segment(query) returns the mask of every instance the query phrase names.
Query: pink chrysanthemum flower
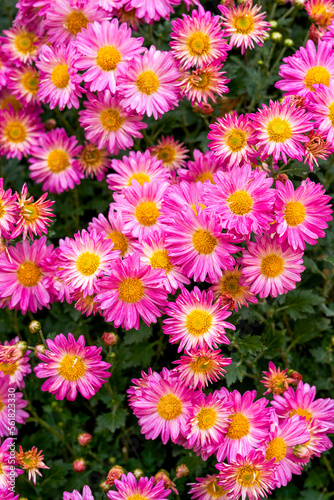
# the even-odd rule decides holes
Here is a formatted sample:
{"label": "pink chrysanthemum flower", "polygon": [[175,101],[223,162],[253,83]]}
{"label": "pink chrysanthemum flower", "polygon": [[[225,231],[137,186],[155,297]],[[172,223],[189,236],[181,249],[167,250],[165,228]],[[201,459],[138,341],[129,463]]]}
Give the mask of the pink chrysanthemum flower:
{"label": "pink chrysanthemum flower", "polygon": [[250,290],[250,287],[241,284],[242,278],[242,269],[238,265],[232,270],[224,270],[221,278],[208,289],[213,291],[215,299],[219,297],[221,298],[223,306],[232,299],[235,311],[238,311],[238,308],[244,306],[248,307],[248,302],[253,303],[257,303],[257,299]]}
{"label": "pink chrysanthemum flower", "polygon": [[170,378],[167,380],[150,377],[147,381],[147,386],[138,391],[136,400],[132,402],[132,407],[141,427],[141,432],[145,435],[146,439],[156,439],[160,434],[163,444],[166,444],[169,438],[176,444],[181,434],[185,435],[192,410],[193,402],[193,392],[176,378]]}
{"label": "pink chrysanthemum flower", "polygon": [[106,148],[99,149],[93,144],[86,142],[78,157],[77,164],[80,169],[84,173],[85,177],[93,179],[95,176],[98,181],[101,181],[105,176],[109,166],[108,152]]}
{"label": "pink chrysanthemum flower", "polygon": [[270,493],[275,487],[275,471],[274,458],[268,462],[260,451],[255,450],[251,450],[246,456],[238,454],[236,458],[229,464],[219,462],[216,466],[220,472],[218,476],[218,484],[229,492],[229,498],[246,500],[246,494],[250,500],[257,500],[261,497],[267,497],[267,493]]}
{"label": "pink chrysanthemum flower", "polygon": [[332,155],[334,142],[332,143],[327,142],[323,134],[316,131],[310,131],[308,135],[308,142],[304,143],[305,151],[305,158],[304,163],[308,163],[311,172],[313,172],[313,162],[317,167],[319,166],[318,159],[327,160],[328,156]]}
{"label": "pink chrysanthemum flower", "polygon": [[119,19],[121,23],[125,22],[129,28],[136,32],[138,31],[138,28],[142,20],[137,17],[136,13],[136,9],[133,9],[127,10],[128,7],[125,3],[123,6],[118,9],[114,12],[114,16],[115,16]]}
{"label": "pink chrysanthemum flower", "polygon": [[104,232],[104,237],[110,239],[114,245],[113,250],[120,250],[120,257],[125,257],[134,251],[139,248],[136,239],[130,235],[124,233],[124,219],[122,211],[115,212],[113,205],[110,205],[108,216],[108,220],[103,214],[99,214],[98,218],[94,218],[90,224],[89,222],[88,230],[90,231],[94,229],[98,232]]}
{"label": "pink chrysanthemum flower", "polygon": [[0,89],[7,86],[9,82],[10,74],[13,70],[13,69],[9,61],[7,56],[4,52],[2,47],[1,38],[0,40]]}
{"label": "pink chrysanthemum flower", "polygon": [[224,34],[231,37],[229,42],[232,47],[241,47],[241,54],[244,54],[246,48],[254,49],[254,41],[257,46],[262,46],[266,33],[270,28],[270,24],[264,20],[266,13],[260,11],[262,7],[257,5],[253,6],[252,0],[251,0],[245,4],[241,4],[236,7],[233,4],[230,8],[220,4],[218,7],[222,14],[223,21],[221,25],[225,27]]}
{"label": "pink chrysanthemum flower", "polygon": [[122,103],[124,107],[135,111],[139,114],[145,114],[148,116],[152,116],[157,119],[167,112],[178,106],[179,96],[180,74],[177,66],[173,58],[170,53],[156,50],[155,46],[151,46],[149,50],[144,53],[144,55],[136,57],[129,66],[126,72],[120,76],[118,91],[123,98]]}
{"label": "pink chrysanthemum flower", "polygon": [[334,6],[332,0],[306,0],[304,7],[307,13],[313,22],[317,23],[324,32],[329,26],[332,22],[334,18]]}
{"label": "pink chrysanthemum flower", "polygon": [[254,128],[249,120],[248,116],[243,117],[243,115],[238,116],[235,110],[232,116],[227,114],[222,118],[218,118],[216,123],[210,125],[210,131],[207,138],[211,141],[208,146],[214,155],[230,167],[238,166],[242,162],[248,162],[254,159],[257,155],[254,146],[257,142]]}
{"label": "pink chrysanthemum flower", "polygon": [[204,209],[206,207],[200,202],[204,191],[204,187],[203,183],[199,181],[195,183],[191,182],[181,181],[180,184],[174,184],[170,185],[165,194],[161,209],[161,216],[164,221],[169,224],[170,219],[179,219],[179,213],[183,211],[186,206],[191,207],[197,215],[197,205]]}
{"label": "pink chrysanthemum flower", "polygon": [[14,70],[10,73],[8,81],[8,87],[13,93],[17,98],[26,104],[31,104],[35,105],[38,104],[38,100],[37,93],[39,86],[40,77],[37,69],[32,66],[28,65],[22,65],[21,67]]}
{"label": "pink chrysanthemum flower", "polygon": [[63,0],[56,0],[58,1],[48,5],[45,11],[46,17],[44,22],[48,37],[48,41],[55,46],[68,46],[69,42],[74,41],[83,28],[87,28],[87,25],[95,21],[101,21],[105,19],[106,13],[98,7],[97,3],[92,0],[81,1]]}
{"label": "pink chrysanthemum flower", "polygon": [[322,185],[310,181],[310,178],[303,181],[300,186],[295,190],[292,182],[289,180],[284,184],[280,182],[276,182],[277,195],[275,205],[276,222],[275,229],[279,237],[280,242],[288,241],[294,250],[300,249],[305,250],[305,241],[311,245],[315,245],[319,239],[325,236],[324,229],[329,226],[326,222],[332,220],[332,212],[331,205],[327,204],[331,200],[330,196],[326,195]]}
{"label": "pink chrysanthemum flower", "polygon": [[132,181],[135,180],[142,186],[146,182],[150,183],[154,181],[158,181],[161,183],[168,181],[169,177],[169,172],[163,165],[161,160],[151,156],[149,151],[147,149],[145,153],[130,151],[128,156],[123,156],[122,160],[113,159],[110,166],[116,173],[107,174],[107,181],[108,187],[112,190],[122,191],[122,189],[132,185]]}
{"label": "pink chrysanthemum flower", "polygon": [[[238,454],[244,456],[253,449],[258,447],[262,441],[266,438],[268,433],[270,420],[270,411],[266,408],[268,401],[265,397],[255,401],[256,391],[246,391],[242,396],[236,389],[233,392],[228,394],[227,400],[233,403],[229,416],[231,422],[224,438],[217,448],[216,453],[219,462],[223,460],[227,457],[227,461],[235,460]],[[221,393],[221,397],[225,399],[227,390],[222,388]]]}
{"label": "pink chrysanthemum flower", "polygon": [[311,438],[307,430],[304,419],[297,415],[294,416],[290,419],[285,419],[282,423],[278,424],[278,418],[274,413],[274,421],[271,425],[269,435],[259,448],[263,453],[267,461],[275,459],[275,475],[276,487],[286,486],[288,482],[292,479],[292,474],[301,474],[302,470],[299,460],[293,455],[293,446],[300,445],[305,443]]}
{"label": "pink chrysanthemum flower", "polygon": [[169,253],[166,247],[164,236],[157,232],[152,235],[145,238],[141,243],[141,263],[150,265],[152,269],[164,269],[166,273],[166,277],[162,284],[168,293],[174,294],[178,288],[182,288],[186,284],[190,284],[190,280],[180,271],[179,267],[174,264],[173,259],[170,258]]}
{"label": "pink chrysanthemum flower", "polygon": [[171,36],[172,40],[170,43],[173,55],[185,69],[195,66],[200,68],[215,61],[224,62],[227,56],[227,50],[230,48],[223,37],[224,33],[220,25],[220,16],[212,16],[210,11],[205,11],[203,7],[199,4],[198,11],[193,10],[192,17],[183,14],[183,18],[172,21],[172,29]]}
{"label": "pink chrysanthemum flower", "polygon": [[99,310],[99,306],[94,302],[95,296],[96,298],[96,293],[91,295],[85,294],[81,291],[75,291],[71,296],[75,302],[74,307],[84,315],[87,317],[93,314],[94,316]]}
{"label": "pink chrysanthemum flower", "polygon": [[23,156],[26,156],[31,153],[33,148],[38,141],[38,137],[43,133],[43,126],[40,120],[39,114],[34,110],[30,108],[25,110],[20,109],[16,113],[11,106],[10,110],[4,109],[1,114],[0,129],[0,155],[6,155],[7,158],[16,158],[21,160]]}
{"label": "pink chrysanthemum flower", "polygon": [[232,313],[222,309],[220,299],[213,303],[213,292],[200,291],[197,286],[190,292],[184,287],[175,302],[169,302],[168,307],[165,312],[169,317],[163,321],[163,330],[166,335],[169,335],[169,342],[173,344],[179,342],[178,351],[200,348],[201,349],[205,347],[214,348],[222,343],[229,344],[225,328],[235,330],[235,326],[225,321]]}
{"label": "pink chrysanthemum flower", "polygon": [[97,291],[97,283],[99,278],[105,275],[118,257],[121,252],[113,250],[113,243],[109,238],[105,239],[103,233],[98,233],[94,229],[89,232],[83,230],[74,235],[74,239],[66,238],[59,248],[58,259],[59,257],[59,269],[57,276],[67,284],[71,286],[74,291],[79,291],[83,292],[83,298],[87,295],[91,295]]}
{"label": "pink chrysanthemum flower", "polygon": [[222,355],[220,355],[221,350],[211,350],[206,345],[200,349],[192,349],[179,359],[172,363],[178,365],[174,370],[179,374],[180,379],[184,381],[185,384],[195,389],[202,389],[208,386],[209,383],[215,382],[222,378],[227,371],[222,368],[229,365],[233,362],[231,358],[226,358]]}
{"label": "pink chrysanthemum flower", "polygon": [[229,426],[230,420],[229,421],[230,410],[233,405],[232,402],[222,401],[216,395],[211,393],[206,397],[202,392],[198,397],[194,403],[189,422],[189,428],[186,437],[190,446],[200,453],[208,445],[215,445],[220,443]]}
{"label": "pink chrysanthemum flower", "polygon": [[143,500],[166,500],[171,491],[171,490],[165,488],[163,479],[155,484],[155,478],[140,477],[138,481],[130,471],[127,475],[123,474],[120,479],[115,479],[114,484],[117,490],[118,491],[109,491],[106,496],[111,500],[129,500],[135,498]]}
{"label": "pink chrysanthemum flower", "polygon": [[221,227],[236,233],[241,236],[246,236],[253,232],[260,235],[264,232],[270,230],[270,223],[273,219],[273,206],[275,198],[275,190],[270,188],[274,180],[267,176],[266,172],[253,170],[249,164],[239,167],[234,167],[230,172],[217,172],[214,176],[215,185],[205,183],[202,201],[209,211],[214,214],[217,214],[220,220]]}
{"label": "pink chrysanthemum flower", "polygon": [[277,394],[283,394],[289,388],[289,384],[293,383],[295,380],[292,378],[288,377],[287,373],[288,369],[281,370],[279,366],[278,369],[271,360],[269,363],[269,372],[264,371],[262,372],[264,375],[263,380],[259,381],[268,389],[263,393],[266,394],[270,393]]}
{"label": "pink chrysanthemum flower", "polygon": [[107,322],[113,321],[116,328],[121,326],[127,330],[132,328],[139,329],[139,321],[141,317],[147,325],[156,322],[157,318],[161,316],[163,308],[167,305],[167,293],[162,286],[162,283],[165,278],[165,272],[161,270],[151,268],[150,266],[141,264],[140,260],[140,256],[137,251],[122,260],[120,259],[116,261],[108,277],[103,277],[99,283],[99,291],[94,302],[98,303]]}
{"label": "pink chrysanthemum flower", "polygon": [[79,120],[80,124],[85,131],[86,139],[97,145],[99,149],[106,146],[111,154],[118,154],[119,149],[124,150],[133,146],[133,138],[141,138],[142,134],[138,131],[148,126],[142,122],[142,117],[136,113],[126,111],[123,106],[120,97],[116,95],[113,97],[109,91],[102,92],[98,92],[97,98],[94,94],[87,93],[88,101],[83,102],[87,110],[79,111]]}
{"label": "pink chrysanthemum flower", "polygon": [[0,298],[10,298],[8,308],[21,310],[22,314],[26,314],[28,310],[34,313],[43,307],[50,308],[50,293],[52,288],[51,269],[48,260],[51,256],[53,251],[53,245],[46,246],[46,236],[34,241],[31,246],[27,239],[22,242],[8,248],[9,260],[4,252],[0,255],[0,283],[1,287],[0,294]]}
{"label": "pink chrysanthemum flower", "polygon": [[89,486],[85,485],[83,488],[82,494],[79,493],[78,490],[74,490],[70,493],[71,492],[63,492],[63,500],[94,500],[94,497]]}
{"label": "pink chrysanthemum flower", "polygon": [[68,137],[64,129],[57,128],[48,132],[40,137],[38,145],[35,145],[31,153],[33,158],[29,158],[30,166],[30,177],[38,183],[43,183],[42,189],[50,192],[59,194],[69,189],[73,189],[76,184],[79,184],[84,175],[75,161],[75,157],[80,153],[82,146],[79,146],[75,136]]}
{"label": "pink chrysanthemum flower", "polygon": [[316,91],[308,94],[307,103],[307,108],[312,114],[315,129],[322,133],[330,144],[334,147],[334,80],[330,80],[328,86],[322,84],[315,87]]}
{"label": "pink chrysanthemum flower", "polygon": [[258,113],[250,115],[253,121],[253,126],[256,131],[256,135],[257,141],[256,146],[262,161],[272,155],[275,163],[281,158],[287,164],[287,157],[301,161],[304,151],[302,143],[308,142],[307,132],[313,129],[313,125],[311,121],[312,115],[303,109],[291,104],[289,99],[286,99],[281,106],[278,101],[270,101],[269,106],[262,104],[262,109],[258,109]]}
{"label": "pink chrysanthemum flower", "polygon": [[320,457],[323,452],[332,448],[333,444],[331,440],[326,436],[323,425],[319,422],[312,418],[308,420],[302,418],[302,419],[306,426],[306,429],[309,434],[309,440],[302,444],[296,445],[293,448],[293,454],[296,459],[304,464],[309,462],[310,459],[314,457]]}
{"label": "pink chrysanthemum flower", "polygon": [[[21,392],[15,392],[16,386],[10,383],[10,379],[9,375],[5,375],[0,371],[0,437],[16,435],[18,434],[18,430],[16,426],[17,423],[21,424],[25,424],[26,419],[29,417],[29,413],[23,410],[28,404],[28,401],[22,399],[23,395]],[[1,464],[1,451],[0,453],[0,466]],[[1,485],[1,473],[0,474],[0,487]],[[1,472],[1,466],[0,471]]]}
{"label": "pink chrysanthemum flower", "polygon": [[193,150],[194,161],[187,161],[187,168],[181,168],[177,170],[178,175],[181,180],[189,182],[197,182],[199,181],[203,183],[208,180],[213,184],[213,174],[217,172],[222,166],[220,161],[217,161],[217,158],[213,155],[211,151],[207,151],[204,153],[196,149]]}
{"label": "pink chrysanthemum flower", "polygon": [[189,150],[184,146],[184,143],[174,140],[174,136],[167,136],[161,138],[156,146],[151,146],[149,150],[152,156],[156,156],[160,160],[163,162],[164,167],[170,171],[176,170],[178,168],[185,166],[188,155]]}
{"label": "pink chrysanthemum flower", "polygon": [[329,398],[325,399],[315,399],[316,393],[316,387],[300,381],[295,391],[291,386],[287,391],[284,392],[283,396],[278,395],[274,395],[274,399],[271,403],[280,419],[297,415],[304,417],[307,421],[314,418],[314,422],[321,424],[324,432],[329,433],[333,433],[334,429],[334,400]]}
{"label": "pink chrysanthemum flower", "polygon": [[126,5],[125,10],[132,9],[136,9],[136,17],[140,19],[144,19],[146,23],[150,24],[154,21],[158,21],[161,18],[169,20],[170,14],[174,12],[172,5],[179,4],[181,0],[166,1],[168,0],[130,0]]}
{"label": "pink chrysanthemum flower", "polygon": [[[12,482],[18,475],[23,474],[23,471],[15,467],[16,463],[13,465],[13,459],[11,455],[9,450],[11,449],[14,442],[12,438],[7,438],[1,443],[0,439],[0,495],[4,489],[6,495],[1,499],[7,500],[6,493],[10,487],[12,489]],[[8,499],[16,500],[17,497],[14,498],[9,496]]]}
{"label": "pink chrysanthemum flower", "polygon": [[121,73],[131,71],[133,58],[138,55],[144,50],[142,46],[143,38],[135,38],[131,37],[131,29],[124,23],[119,26],[119,20],[115,18],[110,22],[105,20],[101,23],[97,22],[87,26],[87,29],[78,34],[75,45],[80,54],[75,63],[76,68],[81,71],[86,70],[83,75],[83,79],[91,92],[102,91],[108,89],[114,94],[116,90],[116,83],[118,88],[118,78]]}
{"label": "pink chrysanthemum flower", "polygon": [[217,484],[218,479],[218,475],[208,475],[204,478],[196,478],[197,483],[188,483],[191,488],[188,495],[192,495],[191,498],[195,500],[228,500],[228,490],[224,490],[222,487]]}
{"label": "pink chrysanthemum flower", "polygon": [[74,61],[78,56],[75,48],[71,44],[68,46],[62,46],[54,48],[44,44],[39,54],[39,59],[36,64],[41,73],[38,96],[41,101],[50,105],[50,109],[54,109],[57,105],[61,111],[66,107],[70,109],[73,107],[79,109],[79,99],[85,91],[80,85],[82,77],[73,66]]}
{"label": "pink chrysanthemum flower", "polygon": [[122,194],[114,194],[115,204],[117,211],[122,211],[125,223],[124,227],[124,231],[131,234],[140,240],[144,237],[151,235],[156,231],[163,229],[162,224],[159,219],[161,206],[164,194],[168,186],[168,182],[163,182],[155,181],[150,183],[146,182],[141,186],[134,178],[131,185],[124,190]]}
{"label": "pink chrysanthemum flower", "polygon": [[3,188],[3,178],[0,178],[0,238],[3,237],[6,239],[11,239],[11,233],[14,228],[17,218],[17,212],[16,195],[12,193],[11,189],[5,190]]}
{"label": "pink chrysanthemum flower", "polygon": [[[9,488],[1,488],[1,485],[0,488],[0,496],[2,499],[3,500],[19,500],[19,494],[15,495],[15,493],[10,490],[7,489]],[[19,470],[18,468],[17,470]]]}
{"label": "pink chrysanthemum flower", "polygon": [[55,217],[51,208],[55,201],[46,200],[48,193],[44,193],[35,203],[32,196],[28,198],[28,188],[25,182],[22,188],[20,195],[17,192],[17,205],[18,209],[16,226],[11,235],[11,238],[16,238],[22,234],[22,238],[26,239],[28,234],[33,241],[34,236],[49,232],[47,228],[52,220],[48,217]]}
{"label": "pink chrysanthemum flower", "polygon": [[[24,377],[30,373],[31,373],[31,369],[29,361],[29,355],[32,351],[27,350],[24,355],[17,360],[10,363],[0,362],[0,371],[5,375],[9,375],[9,383],[15,386],[15,388],[21,389],[25,387]],[[13,345],[19,341],[19,337],[16,337],[9,342],[4,340],[4,345]]]}
{"label": "pink chrysanthemum flower", "polygon": [[214,62],[208,65],[205,65],[201,68],[196,69],[191,72],[188,71],[183,73],[180,82],[180,89],[183,95],[185,95],[187,99],[191,101],[191,105],[193,105],[197,102],[201,106],[202,102],[207,103],[209,98],[216,104],[215,94],[219,96],[229,91],[229,88],[225,85],[231,81],[224,76],[225,71],[220,71],[222,64]]}
{"label": "pink chrysanthemum flower", "polygon": [[276,82],[275,86],[279,89],[285,91],[285,95],[294,95],[305,96],[310,92],[315,92],[314,84],[320,84],[329,85],[330,80],[334,78],[334,64],[332,43],[319,40],[317,48],[312,40],[306,41],[306,48],[302,47],[292,56],[283,59],[285,64],[280,66],[279,75],[284,79]]}
{"label": "pink chrysanthemum flower", "polygon": [[30,64],[36,60],[38,51],[39,39],[35,32],[29,31],[23,27],[16,25],[10,29],[2,31],[6,37],[1,37],[3,42],[2,49],[5,54],[11,62],[18,66],[22,64]]}
{"label": "pink chrysanthemum flower", "polygon": [[43,476],[38,469],[50,469],[43,463],[44,456],[41,449],[38,453],[38,450],[34,445],[31,450],[24,452],[22,446],[20,446],[19,451],[20,452],[16,452],[16,459],[20,467],[24,470],[28,471],[28,481],[32,480],[33,484],[36,486],[37,474],[41,477]]}
{"label": "pink chrysanthemum flower", "polygon": [[121,8],[124,3],[124,0],[98,0],[98,5],[104,10],[108,12],[112,12],[114,15],[114,12],[113,11],[118,9]]}
{"label": "pink chrysanthemum flower", "polygon": [[250,286],[251,293],[258,294],[262,298],[270,296],[274,297],[286,293],[296,287],[296,283],[301,280],[301,273],[306,269],[302,264],[303,251],[299,250],[294,252],[286,240],[282,245],[277,236],[271,237],[267,235],[260,237],[255,237],[255,242],[249,242],[247,246],[247,250],[244,250],[240,263],[243,267],[242,272],[243,278],[242,283]]}
{"label": "pink chrysanthemum flower", "polygon": [[9,87],[3,87],[0,91],[0,109],[3,110],[9,110],[13,109],[16,113],[19,110],[23,110],[23,103],[15,97],[15,95],[7,88]]}
{"label": "pink chrysanthemum flower", "polygon": [[208,213],[203,211],[197,203],[196,208],[196,213],[191,207],[185,207],[182,213],[179,213],[178,218],[172,221],[164,227],[166,235],[166,246],[176,265],[181,266],[181,270],[190,278],[192,278],[196,281],[204,281],[208,278],[213,282],[218,280],[222,275],[222,270],[231,269],[235,264],[235,260],[231,255],[240,249],[232,244],[235,239],[232,234],[221,234],[221,229],[217,218]]}
{"label": "pink chrysanthemum flower", "polygon": [[82,334],[77,341],[71,333],[68,333],[68,339],[62,334],[57,335],[54,340],[46,339],[47,347],[44,354],[36,354],[42,362],[34,368],[37,378],[47,378],[40,390],[47,391],[55,395],[56,400],[62,400],[66,397],[70,402],[76,399],[78,390],[84,398],[89,399],[94,396],[110,376],[109,368],[110,364],[103,361],[101,354],[102,349],[95,346],[85,346],[85,340]]}

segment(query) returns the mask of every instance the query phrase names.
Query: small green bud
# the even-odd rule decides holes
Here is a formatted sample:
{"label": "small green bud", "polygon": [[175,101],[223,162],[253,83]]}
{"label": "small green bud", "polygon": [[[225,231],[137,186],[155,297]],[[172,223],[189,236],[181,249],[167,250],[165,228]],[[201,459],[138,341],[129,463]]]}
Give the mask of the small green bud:
{"label": "small green bud", "polygon": [[39,321],[35,320],[34,320],[29,323],[29,329],[32,334],[37,333],[41,330],[41,323]]}
{"label": "small green bud", "polygon": [[294,43],[292,39],[288,38],[287,37],[284,41],[284,45],[287,47],[293,47]]}
{"label": "small green bud", "polygon": [[274,29],[278,27],[278,22],[275,20],[271,20],[270,22],[269,20],[269,24],[270,24],[273,29],[274,27]]}
{"label": "small green bud", "polygon": [[271,33],[271,39],[275,42],[281,42],[283,37],[281,33],[276,31]]}

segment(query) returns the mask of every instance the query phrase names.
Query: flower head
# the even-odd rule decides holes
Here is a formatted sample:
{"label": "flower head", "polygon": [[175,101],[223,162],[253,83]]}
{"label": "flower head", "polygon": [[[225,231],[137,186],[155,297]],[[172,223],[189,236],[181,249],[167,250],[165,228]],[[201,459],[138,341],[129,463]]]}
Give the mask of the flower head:
{"label": "flower head", "polygon": [[5,190],[3,188],[3,178],[0,178],[0,237],[3,237],[7,239],[11,239],[11,233],[14,228],[17,218],[17,212],[16,195],[12,193],[11,189]]}
{"label": "flower head", "polygon": [[201,108],[202,102],[207,103],[209,98],[216,102],[215,94],[220,96],[229,91],[226,85],[230,80],[225,77],[225,71],[220,71],[221,67],[220,63],[212,63],[191,71],[187,71],[182,74],[180,87],[182,94],[186,96],[187,99],[191,101],[191,105],[193,105],[197,102]]}
{"label": "flower head", "polygon": [[248,302],[252,303],[256,303],[257,299],[251,291],[250,293],[250,287],[246,285],[241,285],[242,277],[242,269],[238,265],[232,270],[225,270],[217,282],[208,289],[213,291],[215,299],[219,297],[222,301],[222,304],[230,303],[231,298],[233,302],[233,307],[237,312],[239,307],[244,306],[248,307]]}
{"label": "flower head", "polygon": [[11,487],[12,477],[15,478],[20,474],[23,474],[23,471],[13,466],[13,459],[10,453],[12,447],[14,442],[12,438],[7,438],[1,443],[0,439],[0,494],[5,493],[4,497],[0,497],[5,500],[17,500],[17,497],[11,496],[6,496],[8,491]]}
{"label": "flower head", "polygon": [[123,474],[121,479],[115,479],[114,483],[117,491],[110,490],[107,494],[107,497],[111,500],[128,500],[132,499],[151,500],[166,500],[166,497],[170,494],[171,490],[165,489],[163,481],[159,481],[155,486],[154,481],[154,477],[149,478],[145,477],[140,477],[138,481],[132,473],[128,473],[127,475]]}
{"label": "flower head", "polygon": [[22,65],[22,66],[10,72],[8,83],[8,87],[13,93],[17,98],[26,104],[31,104],[35,105],[38,104],[38,99],[37,94],[39,86],[40,77],[37,69],[30,65]]}
{"label": "flower head", "polygon": [[324,30],[330,25],[334,18],[334,7],[332,1],[328,0],[306,0],[304,7],[311,20],[316,23]]}
{"label": "flower head", "polygon": [[193,500],[227,500],[228,490],[222,489],[224,488],[217,484],[218,480],[218,475],[208,475],[204,478],[196,478],[197,483],[189,483],[189,486],[191,486],[189,493]]}
{"label": "flower head", "polygon": [[16,459],[18,463],[23,469],[28,471],[28,478],[29,482],[32,479],[34,486],[36,483],[36,474],[42,477],[42,475],[38,469],[50,469],[43,462],[44,457],[42,454],[42,450],[38,451],[34,445],[31,450],[24,452],[22,446],[20,446],[19,451],[20,452],[16,452]]}
{"label": "flower head", "polygon": [[3,42],[2,48],[8,59],[18,66],[22,64],[30,64],[36,60],[38,51],[39,38],[34,31],[29,31],[20,25],[16,25],[8,30],[3,31],[5,37],[1,37]]}
{"label": "flower head", "polygon": [[174,140],[174,136],[167,136],[161,138],[156,146],[151,146],[149,149],[152,156],[156,156],[158,159],[162,161],[164,167],[171,171],[184,166],[186,163],[187,154],[189,151],[184,145],[183,143],[179,143],[179,141]]}
{"label": "flower head", "polygon": [[180,179],[189,182],[197,182],[199,181],[203,183],[210,181],[213,185],[214,181],[213,178],[213,174],[223,167],[222,166],[221,162],[213,155],[211,151],[207,151],[204,153],[196,149],[193,150],[194,161],[187,161],[187,169],[181,168],[177,170],[178,175]]}
{"label": "flower head", "polygon": [[[13,384],[16,388],[21,389],[25,387],[24,377],[30,373],[31,373],[31,369],[29,361],[29,355],[32,351],[28,350],[24,353],[23,352],[25,349],[20,348],[19,337],[16,337],[9,342],[5,341],[3,346],[0,343],[0,371],[5,375],[9,375],[10,379],[10,384]],[[10,359],[1,356],[3,347],[16,346],[14,347],[15,350],[10,353]]]}
{"label": "flower head", "polygon": [[[0,372],[0,437],[11,435],[18,435],[18,430],[15,424],[25,424],[26,419],[29,417],[29,413],[23,410],[28,404],[28,401],[22,399],[24,394],[15,391],[15,385],[10,383],[10,379],[9,375],[4,375],[4,373]],[[1,463],[1,446],[0,449],[0,486],[3,485],[1,474],[2,470]],[[4,474],[6,475],[6,470]]]}
{"label": "flower head", "polygon": [[282,394],[289,388],[289,384],[292,384],[295,380],[287,375],[288,369],[282,370],[278,366],[278,369],[271,360],[269,363],[269,372],[263,371],[262,373],[265,375],[260,382],[268,389],[263,393],[266,394],[270,393],[277,394]]}
{"label": "flower head", "polygon": [[104,178],[109,165],[108,152],[106,148],[99,149],[96,145],[86,142],[78,157],[77,164],[84,174],[86,178],[91,178],[92,180],[95,176],[98,181],[100,181]]}
{"label": "flower head", "polygon": [[63,492],[63,500],[94,500],[94,497],[89,486],[85,485],[82,490],[82,494],[80,494],[77,490],[73,490],[71,493],[67,492]]}

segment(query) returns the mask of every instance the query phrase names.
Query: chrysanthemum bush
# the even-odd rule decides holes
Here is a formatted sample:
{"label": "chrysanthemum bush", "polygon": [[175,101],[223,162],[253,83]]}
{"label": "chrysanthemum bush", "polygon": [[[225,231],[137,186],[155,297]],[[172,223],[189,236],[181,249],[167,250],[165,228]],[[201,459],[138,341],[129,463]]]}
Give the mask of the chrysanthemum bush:
{"label": "chrysanthemum bush", "polygon": [[334,330],[333,245],[331,195],[334,184],[334,1],[323,0],[211,2],[194,0],[20,0],[16,6],[4,1],[0,51],[0,500],[161,500],[179,498],[202,500],[256,500],[269,495],[276,499],[325,500],[334,496],[334,465],[330,435],[334,433]]}

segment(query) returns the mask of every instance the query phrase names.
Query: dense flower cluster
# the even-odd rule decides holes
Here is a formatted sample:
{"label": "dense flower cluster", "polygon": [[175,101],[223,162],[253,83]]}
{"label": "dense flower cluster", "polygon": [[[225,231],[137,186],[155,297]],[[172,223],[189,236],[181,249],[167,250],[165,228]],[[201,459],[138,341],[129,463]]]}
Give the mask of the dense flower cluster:
{"label": "dense flower cluster", "polygon": [[[229,332],[234,329],[233,312],[259,300],[288,293],[301,281],[305,244],[316,245],[333,216],[329,198],[322,185],[307,178],[296,183],[275,174],[291,160],[306,161],[311,169],[334,151],[334,11],[330,1],[306,0],[304,9],[320,29],[318,45],[311,40],[282,62],[276,87],[285,92],[282,101],[272,101],[249,114],[227,113],[210,124],[208,151],[193,150],[191,160],[186,145],[167,135],[143,151],[133,149],[136,140],[144,136],[148,117],[156,120],[177,107],[184,97],[205,113],[205,106],[229,91],[224,64],[231,48],[240,48],[241,53],[263,44],[270,26],[259,6],[248,0],[236,6],[230,0],[219,6],[220,15],[214,15],[195,0],[185,0],[189,13],[171,21],[170,50],[160,50],[135,34],[139,24],[168,19],[182,0],[68,0],[40,1],[20,0],[14,25],[0,39],[0,91],[9,92],[7,105],[0,109],[0,154],[8,159],[28,157],[30,180],[41,185],[43,195],[35,202],[25,183],[20,193],[5,188],[5,179],[0,178],[0,307],[31,314],[56,302],[67,302],[87,316],[100,314],[106,322],[128,330],[155,323],[163,314],[162,329],[171,344],[177,344],[180,357],[172,370],[143,372],[128,390],[129,404],[146,439],[171,440],[206,460],[213,455],[218,472],[191,484],[190,493],[194,499],[255,500],[288,483],[312,459],[333,446],[326,434],[334,432],[334,400],[316,399],[316,389],[270,364],[262,382],[274,399],[257,398],[256,391],[229,391],[224,387],[206,395],[202,389],[224,377],[224,368],[233,362],[219,348],[230,343]],[[38,378],[46,379],[41,387],[59,399],[92,398],[110,376],[110,364],[102,360],[101,347],[87,346],[83,334],[77,339],[71,334],[57,334],[34,352],[40,361],[33,371]],[[48,191],[56,196],[75,187],[85,177],[105,178],[112,195],[108,214],[97,213],[87,227],[50,245],[46,237],[54,214]],[[24,377],[31,372],[29,354],[17,338],[0,346],[0,437],[17,434],[16,424],[24,424],[29,415],[24,409],[29,403],[23,399]],[[116,488],[107,493],[109,500],[165,500],[171,491],[165,481],[120,473],[111,479]],[[44,109],[80,109],[78,113],[84,144],[61,128],[46,129],[43,119]],[[42,452],[35,448],[15,454],[16,475],[26,470],[34,483],[44,465]],[[9,490],[9,450],[12,443],[9,437],[0,446],[0,498],[16,499]],[[83,492],[64,492],[64,500],[95,500],[89,487],[84,485]],[[80,458],[74,462],[74,470],[83,472],[86,463]],[[8,415],[13,400],[15,420]],[[129,149],[121,158],[112,157]],[[89,444],[87,436],[79,444]]]}

